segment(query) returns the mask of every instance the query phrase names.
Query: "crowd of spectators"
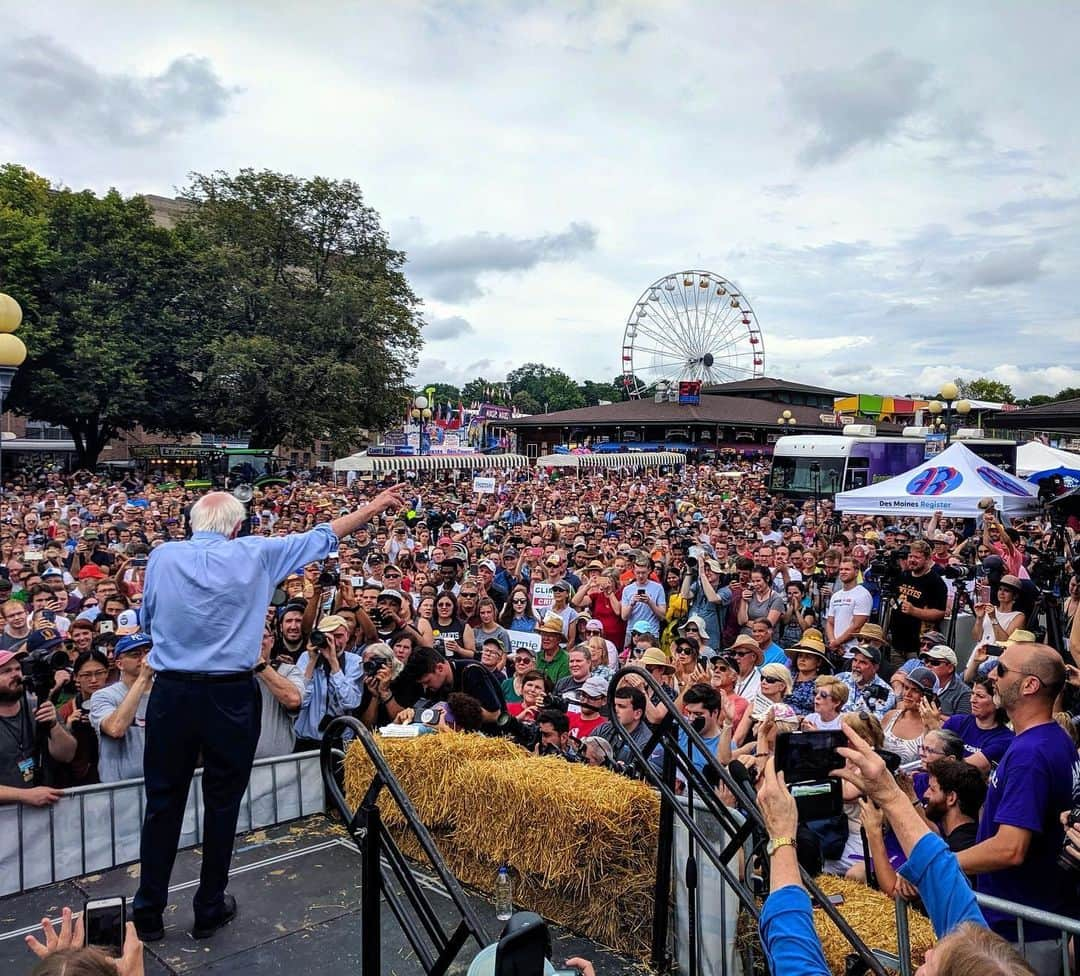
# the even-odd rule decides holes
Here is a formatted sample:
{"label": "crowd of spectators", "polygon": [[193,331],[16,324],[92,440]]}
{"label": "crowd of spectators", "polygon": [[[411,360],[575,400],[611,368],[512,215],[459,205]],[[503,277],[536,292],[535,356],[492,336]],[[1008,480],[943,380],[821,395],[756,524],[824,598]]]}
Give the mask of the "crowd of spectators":
{"label": "crowd of spectators", "polygon": [[[857,741],[900,757],[896,783],[922,832],[936,835],[977,890],[1054,912],[1070,913],[1076,886],[1065,868],[1080,834],[1066,822],[1080,788],[1074,716],[1080,712],[1080,591],[1071,565],[1075,525],[1054,528],[1042,517],[1007,526],[991,511],[977,524],[935,515],[928,522],[836,514],[828,501],[794,504],[767,494],[763,465],[734,460],[727,464],[564,477],[544,471],[500,473],[494,494],[475,495],[470,479],[410,480],[401,488],[408,506],[362,527],[322,564],[295,567],[268,607],[257,674],[263,699],[259,757],[317,748],[330,718],[352,714],[373,729],[404,725],[410,733],[469,731],[512,736],[526,748],[640,777],[623,734],[643,745],[672,703],[695,723],[722,763],[742,763],[773,800],[785,790],[768,765],[777,734],[797,730],[846,730]],[[9,484],[0,505],[0,802],[48,805],[70,787],[141,776],[146,703],[155,677],[145,658],[154,638],[139,621],[143,584],[156,549],[186,535],[186,514],[196,496],[185,488],[79,474],[34,485]],[[864,835],[880,885],[926,904],[909,832],[896,818],[897,802],[849,770],[842,819],[818,838],[824,870],[864,880]],[[255,492],[247,530],[268,536],[304,531],[338,516],[383,486],[359,481],[345,485],[302,478]],[[1029,925],[1024,953],[1038,972],[1054,972],[1045,932]],[[1061,600],[1040,607],[1040,583],[1060,563]],[[625,674],[609,699],[611,676],[626,664],[652,675],[667,694],[659,697],[633,672]],[[191,606],[191,627],[214,627],[214,606]],[[1007,940],[1018,938],[1012,920],[988,913],[986,922]],[[1067,642],[1064,656],[1046,644],[1047,614]],[[961,626],[972,631],[975,649],[965,655],[957,638]]]}

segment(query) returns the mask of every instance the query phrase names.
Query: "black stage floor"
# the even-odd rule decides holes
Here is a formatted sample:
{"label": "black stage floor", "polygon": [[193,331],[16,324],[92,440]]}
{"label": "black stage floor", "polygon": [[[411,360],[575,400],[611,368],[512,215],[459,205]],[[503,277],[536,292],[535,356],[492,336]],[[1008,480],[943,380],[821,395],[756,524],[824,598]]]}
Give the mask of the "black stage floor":
{"label": "black stage floor", "polygon": [[[208,941],[191,939],[191,900],[198,883],[200,849],[181,851],[174,870],[164,940],[146,947],[147,976],[196,972],[269,975],[317,972],[322,976],[360,975],[360,856],[343,832],[321,816],[238,837],[229,890],[238,898],[239,917]],[[24,945],[24,935],[39,932],[42,916],[57,918],[65,904],[80,911],[86,898],[133,894],[137,886],[138,864],[0,899],[0,973],[28,973],[34,958]],[[556,964],[572,954],[592,959],[599,976],[641,971],[639,966],[558,928],[553,930]],[[382,913],[382,976],[412,976],[423,973],[385,901]],[[432,902],[448,930],[456,923],[456,913],[437,880],[417,867],[416,876],[432,894]],[[490,902],[473,892],[468,892],[482,922],[493,937],[501,930]],[[474,951],[466,945],[451,972],[464,975]]]}

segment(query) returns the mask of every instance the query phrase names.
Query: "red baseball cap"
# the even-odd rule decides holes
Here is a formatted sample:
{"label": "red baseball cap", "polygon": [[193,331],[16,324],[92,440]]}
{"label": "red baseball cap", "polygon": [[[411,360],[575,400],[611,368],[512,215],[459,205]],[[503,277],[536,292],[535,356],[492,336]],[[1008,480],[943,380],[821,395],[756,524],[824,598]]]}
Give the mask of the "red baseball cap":
{"label": "red baseball cap", "polygon": [[16,651],[5,650],[0,652],[0,667],[4,666],[12,660],[18,658],[25,656],[26,652],[22,650]]}
{"label": "red baseball cap", "polygon": [[104,579],[106,574],[97,564],[92,563],[85,566],[79,571],[78,580],[93,579]]}

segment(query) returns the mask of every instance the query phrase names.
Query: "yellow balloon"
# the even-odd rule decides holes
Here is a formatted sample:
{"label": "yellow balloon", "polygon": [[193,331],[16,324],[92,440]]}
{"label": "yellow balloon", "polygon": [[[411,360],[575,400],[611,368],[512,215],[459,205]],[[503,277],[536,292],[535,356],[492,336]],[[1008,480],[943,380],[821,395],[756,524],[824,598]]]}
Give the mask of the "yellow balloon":
{"label": "yellow balloon", "polygon": [[0,293],[0,333],[12,333],[20,326],[22,318],[22,310],[17,301],[5,293]]}
{"label": "yellow balloon", "polygon": [[27,354],[26,346],[19,337],[9,333],[2,333],[0,337],[0,366],[18,367],[25,361]]}

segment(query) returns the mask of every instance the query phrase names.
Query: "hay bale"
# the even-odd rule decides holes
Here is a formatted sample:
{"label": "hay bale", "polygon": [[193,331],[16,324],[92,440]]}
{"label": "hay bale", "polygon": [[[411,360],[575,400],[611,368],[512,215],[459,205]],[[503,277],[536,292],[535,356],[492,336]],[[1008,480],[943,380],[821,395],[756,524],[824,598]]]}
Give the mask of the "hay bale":
{"label": "hay bale", "polygon": [[[871,948],[898,954],[894,901],[888,896],[859,882],[823,874],[815,880],[826,895],[841,894],[845,901],[838,909],[863,941]],[[815,908],[814,923],[830,970],[839,976],[844,973],[844,958],[852,951],[850,945],[824,911]],[[909,937],[914,967],[923,964],[926,950],[934,945],[935,939],[931,923],[923,914],[913,910],[909,912]]]}
{"label": "hay bale", "polygon": [[[454,874],[464,883],[491,894],[498,867],[505,862],[514,874],[516,903],[627,955],[643,958],[649,954],[659,816],[659,796],[645,785],[595,767],[535,756],[505,740],[454,734],[378,741],[379,746]],[[365,750],[355,743],[346,754],[345,789],[350,803],[357,806],[371,781],[373,770]],[[421,849],[384,791],[379,803],[383,818],[406,856],[424,861]]]}

